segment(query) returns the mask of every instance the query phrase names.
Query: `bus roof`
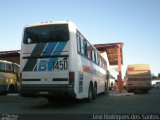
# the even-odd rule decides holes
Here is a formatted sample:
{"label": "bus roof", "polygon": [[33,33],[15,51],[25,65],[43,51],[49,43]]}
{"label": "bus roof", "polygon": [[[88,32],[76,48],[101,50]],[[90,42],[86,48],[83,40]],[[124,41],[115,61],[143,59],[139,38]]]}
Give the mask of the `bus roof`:
{"label": "bus roof", "polygon": [[127,72],[128,75],[148,75],[146,74],[150,75],[151,74],[150,67],[148,64],[130,64],[132,65],[128,65]]}
{"label": "bus roof", "polygon": [[129,69],[132,70],[130,69],[137,70],[150,70],[150,66],[147,64],[130,64],[129,66],[128,64],[128,69]]}
{"label": "bus roof", "polygon": [[32,24],[27,25],[24,27],[30,27],[42,25],[46,25],[57,24],[65,24],[72,23],[73,25],[73,22],[71,21],[65,20],[67,21],[51,21],[43,22]]}

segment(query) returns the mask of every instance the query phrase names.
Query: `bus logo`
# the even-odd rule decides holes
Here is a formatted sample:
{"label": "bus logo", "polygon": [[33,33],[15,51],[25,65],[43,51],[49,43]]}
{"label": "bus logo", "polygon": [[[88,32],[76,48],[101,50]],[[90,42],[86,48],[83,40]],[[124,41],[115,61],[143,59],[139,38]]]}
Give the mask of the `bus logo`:
{"label": "bus logo", "polygon": [[36,61],[38,62],[37,63],[34,69],[34,71],[46,71],[61,70],[67,70],[68,68],[68,61],[63,59],[64,60],[56,60],[58,61],[53,60],[50,64],[50,61],[49,63],[47,59],[40,59]]}

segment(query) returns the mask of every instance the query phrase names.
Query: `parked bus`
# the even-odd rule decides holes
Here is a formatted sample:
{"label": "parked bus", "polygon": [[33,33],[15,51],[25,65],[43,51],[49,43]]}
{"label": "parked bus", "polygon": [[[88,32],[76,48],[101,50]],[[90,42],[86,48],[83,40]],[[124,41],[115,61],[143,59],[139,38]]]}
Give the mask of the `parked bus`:
{"label": "parked bus", "polygon": [[11,93],[18,92],[20,87],[19,88],[20,82],[20,76],[19,72],[20,70],[20,66],[18,64],[6,61],[4,61],[0,60],[0,93],[7,94],[7,93]]}
{"label": "parked bus", "polygon": [[48,22],[30,25],[26,26],[24,30],[21,48],[21,70],[22,74],[21,91],[21,95],[25,97],[37,97],[41,96],[46,97],[50,102],[56,98],[67,97],[72,97],[77,99],[81,99],[86,98],[90,101],[96,98],[96,94],[105,92],[106,88],[107,65],[105,60],[101,56],[97,50],[84,36],[72,22],[68,21],[64,21],[60,22]]}
{"label": "parked bus", "polygon": [[128,65],[127,71],[126,74],[126,87],[128,92],[133,92],[142,91],[146,93],[147,93],[149,92],[147,91],[151,89],[151,82],[152,78],[150,68],[151,67],[147,64],[131,64],[133,65]]}

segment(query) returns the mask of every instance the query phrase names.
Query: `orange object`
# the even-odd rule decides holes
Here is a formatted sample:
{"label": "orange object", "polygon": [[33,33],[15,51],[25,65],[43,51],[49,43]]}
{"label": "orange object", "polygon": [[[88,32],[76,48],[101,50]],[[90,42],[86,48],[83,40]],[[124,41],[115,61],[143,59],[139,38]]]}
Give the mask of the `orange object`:
{"label": "orange object", "polygon": [[122,60],[121,55],[121,46],[119,45],[117,45],[118,61],[118,71],[119,75],[118,80],[119,81],[118,84],[119,89],[119,93],[122,93],[123,87],[122,77],[122,73],[121,70],[122,72],[121,63],[121,58]]}
{"label": "orange object", "polygon": [[123,63],[123,58],[122,56],[123,52],[122,54],[123,43],[110,43],[108,44],[96,44],[94,45],[97,49],[98,50],[101,52],[105,51],[106,52],[107,52],[108,59],[109,63],[109,65],[118,65],[118,75],[119,73],[118,77],[119,75],[118,80],[118,88],[120,93],[122,93],[123,89],[122,74],[122,70],[121,66]]}

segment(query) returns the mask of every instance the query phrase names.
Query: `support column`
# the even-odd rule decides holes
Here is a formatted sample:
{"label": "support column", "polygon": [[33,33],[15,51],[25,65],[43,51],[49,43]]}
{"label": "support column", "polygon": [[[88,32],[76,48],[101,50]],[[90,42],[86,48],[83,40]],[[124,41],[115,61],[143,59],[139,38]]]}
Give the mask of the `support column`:
{"label": "support column", "polygon": [[119,74],[118,81],[119,93],[122,93],[123,88],[122,75],[121,61],[122,60],[121,55],[121,46],[119,44],[117,47],[118,61],[118,72]]}

